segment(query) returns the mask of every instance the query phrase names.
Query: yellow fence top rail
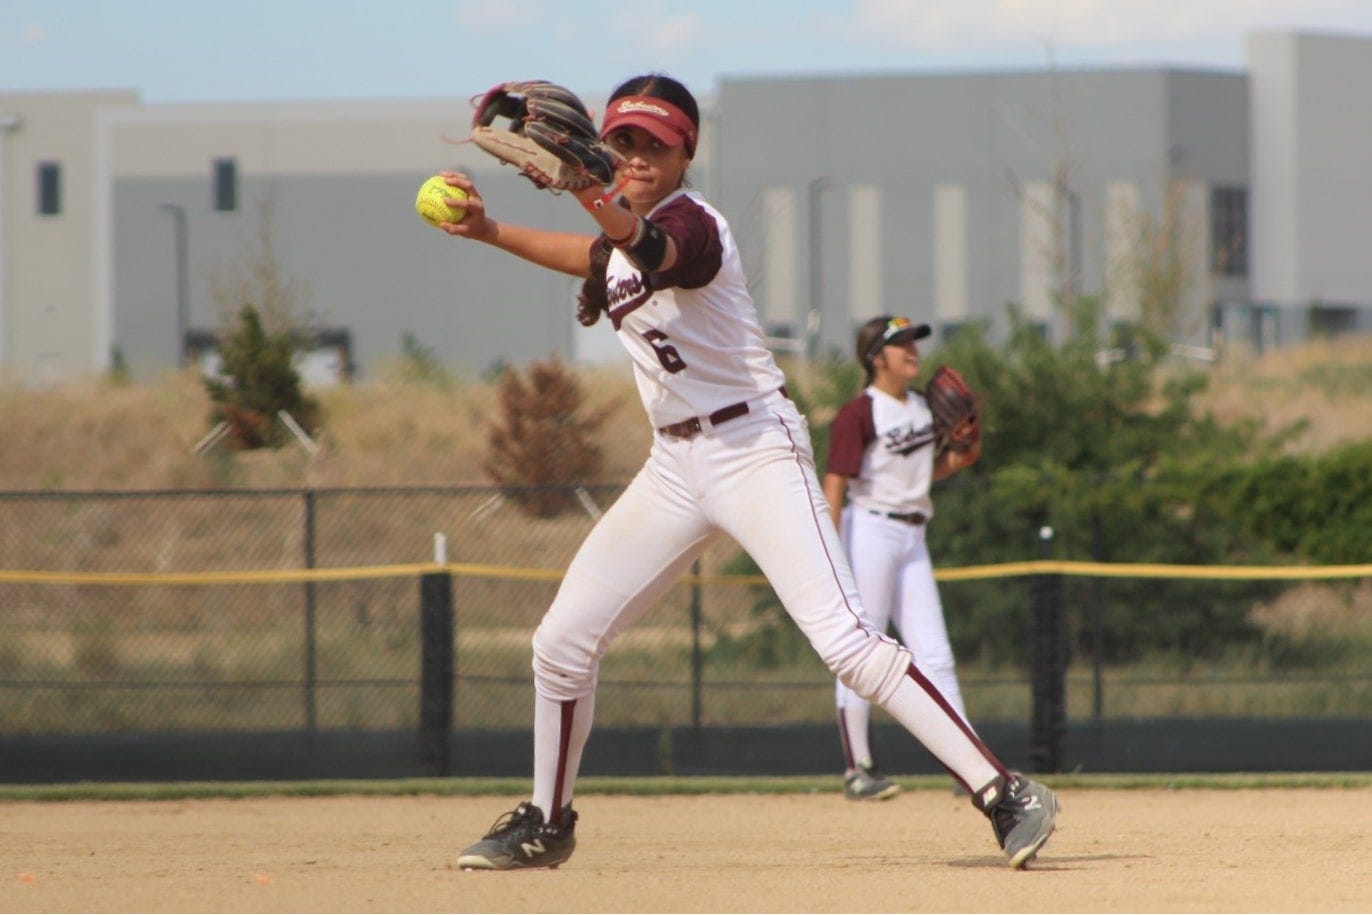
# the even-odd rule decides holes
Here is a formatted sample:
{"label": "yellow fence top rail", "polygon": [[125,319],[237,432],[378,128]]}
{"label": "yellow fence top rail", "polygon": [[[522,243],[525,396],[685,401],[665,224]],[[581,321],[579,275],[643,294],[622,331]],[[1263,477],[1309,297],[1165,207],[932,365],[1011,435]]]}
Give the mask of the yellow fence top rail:
{"label": "yellow fence top rail", "polygon": [[[119,586],[280,584],[412,577],[445,571],[455,576],[512,580],[559,581],[564,570],[462,563],[418,563],[393,565],[304,569],[178,572],[96,572],[0,570],[0,584],[51,584]],[[1230,580],[1320,580],[1372,577],[1372,564],[1317,566],[1204,566],[1145,563],[1106,563],[1064,560],[1035,560],[935,570],[935,578],[945,582],[1048,575],[1087,577]],[[768,584],[763,575],[682,575],[682,584],[757,586]]]}

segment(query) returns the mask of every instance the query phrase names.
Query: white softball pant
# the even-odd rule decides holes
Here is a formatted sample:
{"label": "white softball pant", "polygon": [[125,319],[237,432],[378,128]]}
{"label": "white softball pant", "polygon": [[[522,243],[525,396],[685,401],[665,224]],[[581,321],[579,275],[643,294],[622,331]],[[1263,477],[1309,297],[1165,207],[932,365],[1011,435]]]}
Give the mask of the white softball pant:
{"label": "white softball pant", "polygon": [[557,595],[534,637],[534,679],[540,695],[558,701],[577,699],[595,691],[600,660],[615,637],[644,613],[688,568],[717,530],[730,534],[757,563],[791,616],[830,669],[859,694],[879,702],[889,697],[912,660],[904,647],[877,633],[864,621],[853,581],[817,481],[806,423],[789,399],[775,393],[759,409],[685,441],[657,434],[646,465],[593,529],[570,564]]}
{"label": "white softball pant", "polygon": [[[868,621],[877,632],[885,632],[892,622],[901,641],[912,651],[917,665],[963,718],[967,718],[955,670],[955,661],[927,543],[925,525],[913,525],[848,505],[841,516],[842,540]],[[867,702],[840,681],[836,684],[837,707],[841,709]]]}
{"label": "white softball pant", "polygon": [[745,415],[685,441],[657,434],[645,466],[592,530],[567,569],[559,591],[534,636],[535,723],[534,804],[550,815],[571,799],[584,745],[590,731],[600,660],[616,636],[645,612],[686,571],[716,531],[728,533],[753,557],[789,613],[831,671],[858,695],[882,704],[973,791],[1005,771],[915,666],[908,650],[868,625],[816,474],[806,421],[786,397],[772,394]]}

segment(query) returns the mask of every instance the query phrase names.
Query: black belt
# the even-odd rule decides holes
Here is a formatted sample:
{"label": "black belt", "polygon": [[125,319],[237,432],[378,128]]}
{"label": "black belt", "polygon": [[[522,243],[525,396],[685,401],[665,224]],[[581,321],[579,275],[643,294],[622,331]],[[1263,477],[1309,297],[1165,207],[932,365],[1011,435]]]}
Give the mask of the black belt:
{"label": "black belt", "polygon": [[[658,431],[670,437],[689,440],[703,431],[703,425],[700,417],[692,417],[686,420],[660,427]],[[729,405],[711,413],[708,417],[708,422],[714,426],[745,415],[751,411],[747,401]],[[789,397],[786,389],[783,385],[778,391],[784,396]]]}
{"label": "black belt", "polygon": [[919,526],[925,524],[928,519],[923,513],[917,512],[902,513],[884,512],[872,509],[868,509],[869,513],[899,521],[914,526]]}

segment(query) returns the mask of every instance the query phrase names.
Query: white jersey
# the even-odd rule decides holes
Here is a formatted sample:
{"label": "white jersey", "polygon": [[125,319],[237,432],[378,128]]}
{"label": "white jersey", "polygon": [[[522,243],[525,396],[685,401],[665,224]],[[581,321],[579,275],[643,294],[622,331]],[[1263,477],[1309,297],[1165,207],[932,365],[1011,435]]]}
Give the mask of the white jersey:
{"label": "white jersey", "polygon": [[920,513],[930,519],[934,513],[930,492],[933,477],[934,441],[932,416],[924,396],[910,389],[902,401],[870,385],[862,394],[842,407],[832,423],[827,470],[850,478],[848,493],[850,504],[857,508],[882,513]]}
{"label": "white jersey", "polygon": [[647,414],[654,427],[661,427],[770,394],[781,387],[785,380],[766,344],[747,285],[740,255],[726,220],[695,191],[678,190],[655,206],[649,217],[676,245],[678,257],[672,270],[646,274],[615,248],[607,266],[608,316],[633,362],[635,378]]}

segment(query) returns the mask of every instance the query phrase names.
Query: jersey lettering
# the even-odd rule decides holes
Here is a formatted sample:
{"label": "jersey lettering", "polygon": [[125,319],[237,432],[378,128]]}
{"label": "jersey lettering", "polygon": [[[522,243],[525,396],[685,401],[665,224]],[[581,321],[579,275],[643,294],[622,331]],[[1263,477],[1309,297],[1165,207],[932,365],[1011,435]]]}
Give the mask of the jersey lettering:
{"label": "jersey lettering", "polygon": [[884,432],[884,447],[887,453],[909,456],[919,449],[933,442],[934,436],[932,424],[924,428],[917,430],[912,426],[893,428]]}
{"label": "jersey lettering", "polygon": [[668,373],[674,374],[684,370],[687,366],[677,350],[673,345],[660,343],[669,339],[666,334],[656,329],[650,329],[640,335],[653,347],[659,361]]}
{"label": "jersey lettering", "polygon": [[618,332],[624,318],[647,302],[651,297],[654,290],[651,283],[641,274],[636,274],[617,281],[607,288],[607,312],[611,319],[613,328]]}

